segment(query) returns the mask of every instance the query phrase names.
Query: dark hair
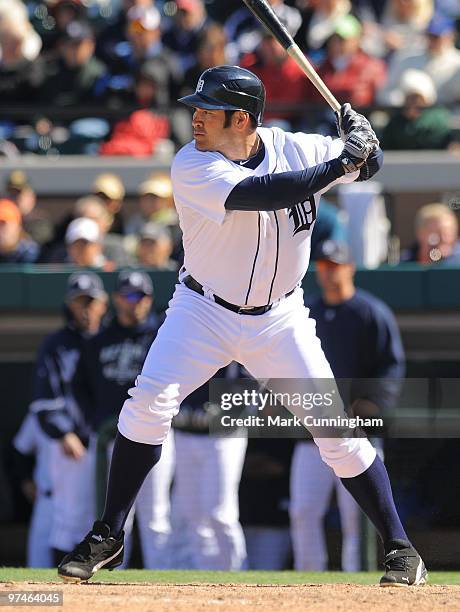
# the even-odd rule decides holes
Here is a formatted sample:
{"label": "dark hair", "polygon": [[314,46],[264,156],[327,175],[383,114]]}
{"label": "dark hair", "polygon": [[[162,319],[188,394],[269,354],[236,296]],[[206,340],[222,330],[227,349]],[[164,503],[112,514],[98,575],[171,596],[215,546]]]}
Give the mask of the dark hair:
{"label": "dark hair", "polygon": [[[231,123],[231,119],[234,113],[240,111],[232,110],[225,110],[225,119],[224,126],[222,127],[226,128],[230,127]],[[248,113],[250,119],[251,127],[252,127],[254,131],[257,127],[257,122],[255,118],[252,114]],[[242,112],[246,112],[248,111],[244,111]]]}

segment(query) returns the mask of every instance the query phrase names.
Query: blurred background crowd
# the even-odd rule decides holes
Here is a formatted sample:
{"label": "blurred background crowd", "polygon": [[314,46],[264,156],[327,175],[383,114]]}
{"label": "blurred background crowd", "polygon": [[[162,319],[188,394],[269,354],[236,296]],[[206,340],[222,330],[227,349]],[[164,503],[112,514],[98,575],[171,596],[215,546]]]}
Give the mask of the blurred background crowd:
{"label": "blurred background crowd", "polygon": [[[12,156],[30,152],[39,155],[84,154],[148,156],[163,151],[171,152],[191,138],[187,111],[176,106],[177,97],[194,90],[199,74],[208,67],[221,64],[239,64],[256,72],[266,84],[268,101],[265,124],[279,124],[284,127],[334,133],[333,120],[318,95],[295,64],[238,0],[15,0],[0,0],[0,144],[3,155]],[[460,80],[460,52],[458,45],[460,7],[455,0],[270,0],[271,5],[336,97],[371,115],[386,149],[443,149],[456,146],[459,124]]]}

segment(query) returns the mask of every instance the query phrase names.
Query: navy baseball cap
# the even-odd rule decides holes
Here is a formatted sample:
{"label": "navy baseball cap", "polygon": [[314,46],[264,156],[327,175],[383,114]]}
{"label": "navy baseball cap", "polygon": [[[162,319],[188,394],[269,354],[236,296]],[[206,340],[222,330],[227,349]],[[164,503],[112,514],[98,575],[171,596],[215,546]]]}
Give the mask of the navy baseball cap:
{"label": "navy baseball cap", "polygon": [[436,36],[441,36],[445,34],[451,33],[455,31],[455,24],[453,20],[447,16],[436,12],[428,24],[426,29],[426,33]]}
{"label": "navy baseball cap", "polygon": [[117,279],[116,288],[117,292],[126,296],[136,294],[138,295],[153,296],[153,286],[149,275],[141,270],[133,269],[128,269],[120,272]]}
{"label": "navy baseball cap", "polygon": [[79,272],[71,275],[68,280],[66,295],[66,301],[70,301],[81,296],[87,296],[96,299],[107,300],[108,297],[103,285],[101,278],[96,274],[92,272]]}
{"label": "navy baseball cap", "polygon": [[347,243],[333,240],[325,240],[319,244],[316,250],[314,259],[317,261],[323,260],[324,261],[329,261],[338,264],[348,264],[353,262],[351,251]]}

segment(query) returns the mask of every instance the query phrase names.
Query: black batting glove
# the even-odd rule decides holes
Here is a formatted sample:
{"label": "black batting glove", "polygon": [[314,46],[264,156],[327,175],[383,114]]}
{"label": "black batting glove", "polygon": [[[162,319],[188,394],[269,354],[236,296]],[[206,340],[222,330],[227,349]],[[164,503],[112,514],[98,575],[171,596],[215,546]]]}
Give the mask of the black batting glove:
{"label": "black batting glove", "polygon": [[342,164],[345,173],[357,172],[363,166],[370,154],[378,148],[379,142],[374,134],[365,129],[359,130],[358,129],[353,131],[347,136],[343,150],[341,154],[338,158]]}
{"label": "black batting glove", "polygon": [[345,142],[347,137],[352,131],[361,130],[367,130],[374,133],[371,125],[365,116],[354,111],[349,103],[342,105],[340,111],[335,113],[338,134],[342,141]]}

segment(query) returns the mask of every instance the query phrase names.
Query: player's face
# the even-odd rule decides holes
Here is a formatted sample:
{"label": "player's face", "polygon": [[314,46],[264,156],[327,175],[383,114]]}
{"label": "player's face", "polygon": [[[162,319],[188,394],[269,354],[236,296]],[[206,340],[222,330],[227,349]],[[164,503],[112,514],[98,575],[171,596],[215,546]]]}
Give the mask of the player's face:
{"label": "player's face", "polygon": [[123,325],[128,326],[134,326],[146,320],[150,312],[153,301],[151,297],[142,293],[133,292],[128,294],[114,294],[114,302],[118,318]]}
{"label": "player's face", "polygon": [[198,150],[203,151],[215,151],[220,149],[225,143],[227,139],[227,134],[224,127],[225,121],[225,112],[222,110],[212,110],[195,108],[192,120],[193,136],[195,140],[195,145]]}
{"label": "player's face", "polygon": [[317,279],[324,292],[339,291],[346,285],[352,281],[354,272],[354,266],[351,264],[339,264],[325,260],[321,260],[316,262]]}
{"label": "player's face", "polygon": [[79,330],[95,335],[99,331],[101,320],[107,309],[107,304],[105,300],[95,299],[89,296],[82,295],[75,298],[68,303],[68,307],[73,317],[75,323]]}

